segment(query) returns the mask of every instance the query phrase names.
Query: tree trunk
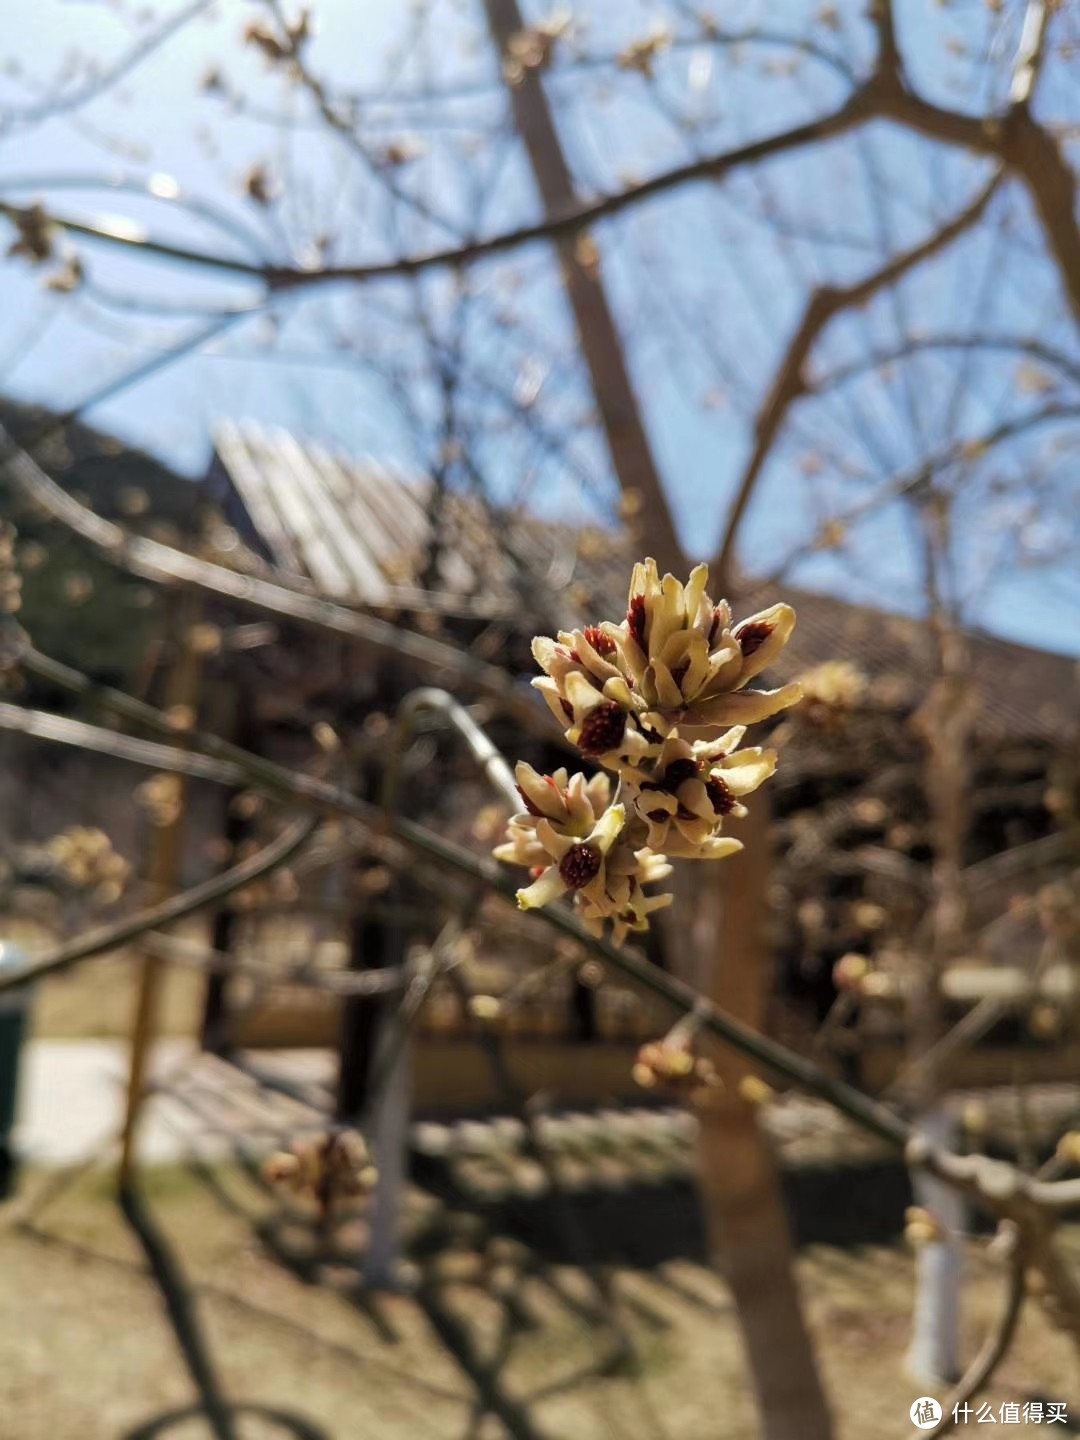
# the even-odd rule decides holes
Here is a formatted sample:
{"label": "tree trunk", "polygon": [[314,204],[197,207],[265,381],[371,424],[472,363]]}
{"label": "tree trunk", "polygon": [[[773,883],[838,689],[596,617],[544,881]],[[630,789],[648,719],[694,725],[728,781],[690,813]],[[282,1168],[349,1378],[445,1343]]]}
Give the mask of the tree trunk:
{"label": "tree trunk", "polygon": [[[598,253],[585,234],[557,243],[564,283],[577,326],[579,340],[617,479],[624,495],[635,503],[633,517],[638,534],[647,540],[648,552],[655,557],[661,570],[682,570],[684,559],[633,388],[620,339],[603,284]],[[514,115],[548,219],[572,209],[578,200],[537,68],[525,68],[516,84],[507,82]],[[512,38],[526,29],[516,0],[484,0],[488,23],[501,60],[506,57]]]}
{"label": "tree trunk", "polygon": [[[726,1053],[716,1056],[729,1085],[727,1098],[702,1118],[701,1160],[703,1193],[711,1246],[731,1285],[744,1334],[766,1440],[826,1440],[832,1430],[794,1282],[790,1241],[773,1162],[750,1108],[737,1097],[740,1063]],[[581,236],[558,244],[564,280],[616,475],[624,494],[634,499],[638,531],[662,570],[683,571],[686,565],[628,372],[621,342],[603,285],[598,251]],[[692,952],[715,958],[720,934],[730,938],[726,966],[710,965],[706,977],[686,976],[744,1020],[759,1024],[764,1000],[763,949],[758,931],[764,902],[766,820],[756,841],[751,838],[748,855],[722,864],[730,873],[725,895],[723,925],[711,866],[690,867],[698,883],[690,904],[698,909]],[[526,68],[508,85],[515,118],[548,218],[570,209],[578,201],[538,70]],[[507,56],[512,38],[526,28],[516,0],[484,0],[489,26],[501,57]],[[684,965],[676,931],[675,968]],[[767,814],[758,798],[758,814]]]}
{"label": "tree trunk", "polygon": [[[965,641],[943,600],[943,574],[948,558],[949,514],[945,504],[931,499],[925,510],[928,602],[937,646],[937,676],[913,722],[925,750],[925,786],[933,836],[932,900],[909,987],[907,1010],[909,1058],[918,1080],[906,1093],[919,1117],[919,1126],[939,1143],[949,1144],[955,1130],[945,1104],[950,1082],[947,1065],[938,1062],[933,1052],[947,1029],[940,984],[945,967],[963,951],[966,937],[965,844],[970,826],[971,773],[976,705],[970,682],[970,662]],[[944,1239],[922,1246],[917,1257],[915,1312],[906,1368],[920,1383],[949,1382],[960,1373],[959,1344],[963,1275],[962,1234],[966,1227],[967,1207],[963,1197],[917,1171],[911,1180],[916,1202],[931,1212],[942,1227]]]}
{"label": "tree trunk", "polygon": [[[756,1109],[739,1096],[739,1083],[753,1069],[732,1050],[719,1046],[710,1051],[725,1086],[719,1098],[700,1109],[700,1181],[710,1252],[730,1286],[735,1301],[760,1414],[764,1440],[827,1440],[832,1431],[828,1405],[817,1371],[812,1344],[804,1322],[793,1266],[793,1250],[774,1158],[758,1124]],[[684,953],[675,948],[672,968],[735,1016],[759,1029],[763,1024],[768,981],[767,954],[763,937],[768,869],[768,803],[760,790],[738,832],[747,847],[741,853],[716,865],[684,866],[695,889],[685,897],[694,914],[689,927],[674,932],[672,939],[683,941]]]}

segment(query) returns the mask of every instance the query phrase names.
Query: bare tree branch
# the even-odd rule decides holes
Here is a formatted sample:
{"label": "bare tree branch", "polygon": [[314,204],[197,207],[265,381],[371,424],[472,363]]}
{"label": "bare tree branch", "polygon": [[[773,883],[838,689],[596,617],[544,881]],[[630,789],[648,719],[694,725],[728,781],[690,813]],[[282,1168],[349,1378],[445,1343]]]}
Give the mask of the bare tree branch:
{"label": "bare tree branch", "polygon": [[968,333],[910,336],[888,349],[872,351],[807,382],[805,393],[820,396],[870,371],[902,361],[912,355],[940,350],[986,350],[1025,355],[1061,373],[1080,386],[1080,362],[1034,337],[999,335],[978,331]]}
{"label": "bare tree branch", "polygon": [[49,96],[21,109],[8,109],[0,113],[0,134],[9,129],[35,124],[72,111],[91,101],[125,77],[193,19],[210,8],[214,0],[191,0],[138,41],[117,60],[74,89]]}
{"label": "bare tree branch", "polygon": [[[855,92],[838,110],[818,119],[731,150],[672,169],[606,197],[576,207],[560,215],[463,245],[368,265],[334,266],[305,269],[292,266],[260,265],[237,258],[158,240],[139,234],[130,227],[87,222],[45,211],[46,222],[85,238],[120,246],[145,256],[179,262],[261,282],[276,291],[338,282],[361,283],[414,275],[430,269],[459,266],[513,250],[533,242],[571,238],[583,230],[648,199],[693,182],[720,179],[742,167],[840,135],[874,115],[866,88]],[[27,207],[0,199],[0,214],[14,220],[27,215]]]}
{"label": "bare tree branch", "polygon": [[112,564],[140,577],[166,584],[178,582],[324,630],[351,637],[386,652],[405,656],[432,670],[452,674],[486,694],[497,698],[528,727],[535,729],[544,716],[505,670],[484,662],[446,642],[396,627],[384,620],[273,581],[227,569],[160,542],[133,533],[93,512],[57,485],[25,451],[0,427],[0,462],[22,493],[52,518],[82,538]]}
{"label": "bare tree branch", "polygon": [[116,949],[147,931],[163,927],[216,903],[282,865],[301,849],[319,826],[318,816],[298,820],[261,851],[234,867],[194,887],[171,896],[159,904],[109,925],[98,927],[37,957],[21,968],[5,972],[0,988],[12,989],[60,973],[81,961]]}
{"label": "bare tree branch", "polygon": [[873,274],[844,287],[821,287],[811,296],[755,422],[755,444],[736,491],[716,561],[721,589],[731,589],[738,533],[762,471],[791,406],[810,389],[805,369],[811,350],[828,323],[841,312],[867,303],[871,298],[938,253],[977,223],[985,212],[1002,178],[999,171],[969,204],[950,221],[925,240],[895,256]]}
{"label": "bare tree branch", "polygon": [[[685,558],[673,524],[671,511],[637,399],[602,276],[600,255],[594,244],[584,256],[580,244],[564,236],[558,246],[565,289],[576,322],[579,339],[614,469],[624,495],[635,503],[635,521],[663,570],[682,570]],[[574,183],[537,69],[529,69],[509,88],[513,112],[549,222],[578,206]],[[485,10],[501,62],[505,64],[511,43],[524,24],[517,0],[485,0]]]}

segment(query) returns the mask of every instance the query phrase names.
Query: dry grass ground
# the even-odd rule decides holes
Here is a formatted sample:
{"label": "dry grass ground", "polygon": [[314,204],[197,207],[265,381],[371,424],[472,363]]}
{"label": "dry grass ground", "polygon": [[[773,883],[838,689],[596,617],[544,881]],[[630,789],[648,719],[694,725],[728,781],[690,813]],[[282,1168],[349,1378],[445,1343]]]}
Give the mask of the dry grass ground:
{"label": "dry grass ground", "polygon": [[[186,1170],[151,1171],[146,1190],[155,1218],[181,1257],[226,1390],[231,1397],[277,1404],[304,1415],[330,1440],[397,1440],[506,1434],[494,1420],[473,1429],[477,1369],[508,1344],[498,1383],[503,1400],[526,1411],[535,1436],[572,1440],[612,1436],[750,1440],[756,1433],[738,1335],[724,1286],[709,1270],[682,1260],[648,1271],[616,1270],[609,1275],[619,1314],[638,1355],[639,1372],[602,1373],[609,1332],[587,1317],[593,1294],[580,1270],[540,1266],[523,1246],[483,1238],[473,1222],[461,1221],[457,1239],[431,1250],[423,1265],[425,1291],[361,1304],[341,1284],[307,1284],[265,1253],[250,1223],[255,1190],[238,1170],[214,1170],[211,1185]],[[111,1197],[109,1177],[96,1171],[82,1176],[43,1209],[36,1203],[52,1181],[42,1174],[28,1177],[0,1232],[0,1432],[5,1440],[119,1440],[142,1421],[191,1401],[192,1389],[142,1252]],[[908,1408],[918,1391],[900,1368],[911,1308],[911,1260],[902,1249],[811,1250],[800,1259],[801,1280],[842,1440],[909,1435]],[[1080,1412],[1074,1352],[1031,1306],[1013,1352],[986,1397],[995,1403],[1038,1395],[1067,1401],[1074,1416]],[[973,1350],[999,1299],[1000,1276],[973,1261],[967,1344]],[[277,1440],[285,1433],[251,1419],[240,1428],[241,1440]],[[202,1440],[211,1432],[192,1419],[165,1432],[171,1440]]]}

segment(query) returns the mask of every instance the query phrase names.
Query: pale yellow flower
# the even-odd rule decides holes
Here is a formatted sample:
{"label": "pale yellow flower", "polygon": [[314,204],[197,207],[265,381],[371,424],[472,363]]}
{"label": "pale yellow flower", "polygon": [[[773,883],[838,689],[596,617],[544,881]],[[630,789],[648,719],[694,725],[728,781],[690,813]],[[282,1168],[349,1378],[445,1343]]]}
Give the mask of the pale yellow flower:
{"label": "pale yellow flower", "polygon": [[601,772],[587,780],[581,773],[569,778],[564,768],[546,777],[521,761],[514,771],[526,810],[508,821],[506,841],[493,851],[496,858],[532,869],[535,883],[517,894],[522,908],[534,908],[569,892],[586,925],[595,933],[602,933],[604,920],[612,919],[617,944],[631,931],[647,930],[649,914],[671,902],[671,895],[645,895],[643,887],[672,873],[666,858],[645,847],[633,847],[624,832],[625,807],[611,805],[611,779]]}
{"label": "pale yellow flower", "polygon": [[[625,619],[534,638],[532,652],[543,674],[533,681],[571,742],[587,757],[619,777],[617,795],[606,776],[541,775],[525,764],[517,767],[518,786],[527,810],[510,819],[505,842],[493,852],[499,858],[532,869],[534,882],[516,893],[522,909],[540,907],[568,893],[587,927],[599,934],[610,920],[617,944],[630,932],[647,930],[651,913],[671,903],[671,894],[645,894],[645,887],[670,875],[669,857],[717,860],[742,848],[739,841],[721,833],[725,818],[746,815],[743,799],[774,773],[776,754],[758,747],[739,748],[747,725],[767,718],[801,698],[798,683],[767,692],[747,688],[774,661],[790,637],[796,617],[791,607],[780,602],[736,624],[726,600],[715,604],[707,593],[708,568],[699,564],[684,584],[671,575],[660,577],[654,560],[648,559],[634,567]],[[716,738],[690,741],[679,733],[682,724],[712,732]]]}
{"label": "pale yellow flower", "polygon": [[708,566],[697,565],[685,585],[669,573],[661,579],[652,558],[635,566],[629,591],[627,617],[621,625],[605,624],[599,628],[615,643],[623,674],[643,711],[659,710],[693,725],[756,724],[799,700],[801,691],[796,683],[771,691],[746,691],[743,687],[772,663],[791,637],[796,613],[786,604],[777,604],[733,626],[729,603],[714,604],[706,592]]}
{"label": "pale yellow flower", "polygon": [[558,833],[571,839],[583,839],[590,834],[611,802],[611,780],[603,771],[589,779],[579,772],[571,777],[563,767],[550,776],[542,775],[525,762],[518,762],[515,771],[519,792],[526,808],[524,812],[514,815],[508,823],[505,842],[493,850],[494,858],[531,868],[546,868],[552,857],[537,836],[538,821],[547,820]]}
{"label": "pale yellow flower", "polygon": [[[614,769],[624,757],[644,757],[661,739],[669,726],[661,714],[649,714],[640,694],[634,693],[620,669],[596,649],[589,636],[599,643],[607,638],[593,626],[586,631],[560,632],[558,640],[536,636],[532,646],[533,655],[545,674],[532,681],[565,731],[568,740],[591,758]],[[607,641],[611,654],[615,653],[613,642]]]}
{"label": "pale yellow flower", "polygon": [[586,835],[580,838],[560,832],[548,819],[536,819],[535,835],[549,863],[531,885],[517,891],[518,906],[524,910],[542,907],[567,892],[582,892],[585,898],[599,905],[603,903],[605,880],[605,858],[625,824],[625,808],[621,805],[613,805],[606,810]]}
{"label": "pale yellow flower", "polygon": [[735,749],[745,730],[738,726],[714,742],[688,742],[673,734],[668,736],[652,766],[623,771],[624,786],[635,816],[646,825],[648,845],[678,858],[720,858],[741,848],[740,842],[726,839],[717,844],[724,817],[742,818],[747,812],[741,801],[775,772],[776,752],[755,747]]}
{"label": "pale yellow flower", "polygon": [[594,934],[601,935],[606,919],[613,922],[612,939],[621,945],[628,932],[640,933],[648,930],[650,914],[670,905],[674,897],[669,893],[646,895],[643,887],[666,878],[673,872],[667,857],[646,847],[634,848],[623,834],[608,854],[604,872],[603,891],[583,890],[574,899],[587,928]]}

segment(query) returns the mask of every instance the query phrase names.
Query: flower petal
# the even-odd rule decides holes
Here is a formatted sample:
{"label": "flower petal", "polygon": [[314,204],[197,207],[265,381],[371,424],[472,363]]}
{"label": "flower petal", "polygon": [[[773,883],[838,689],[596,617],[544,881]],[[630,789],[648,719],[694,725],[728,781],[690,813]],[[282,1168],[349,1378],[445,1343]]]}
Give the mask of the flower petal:
{"label": "flower petal", "polygon": [[567,888],[556,865],[550,867],[530,886],[520,889],[516,893],[518,907],[523,910],[538,908],[550,903],[564,893]]}
{"label": "flower petal", "polygon": [[766,691],[741,691],[712,697],[698,702],[693,708],[691,724],[750,724],[759,722],[798,702],[802,695],[801,687],[796,681],[774,690]]}
{"label": "flower petal", "polygon": [[563,819],[566,815],[566,807],[561,792],[553,781],[538,772],[526,762],[520,760],[515,767],[515,776],[519,789],[541,814],[551,819]]}
{"label": "flower petal", "polygon": [[597,822],[588,838],[588,843],[595,844],[605,856],[622,830],[626,820],[626,811],[623,805],[617,804],[609,807]]}
{"label": "flower petal", "polygon": [[712,767],[712,772],[721,777],[726,788],[735,796],[743,796],[755,790],[776,771],[777,755],[774,750],[764,750],[759,747],[752,747],[725,757],[720,763]]}
{"label": "flower petal", "polygon": [[789,604],[778,603],[740,622],[734,629],[737,642],[748,633],[755,635],[767,630],[765,638],[758,640],[751,653],[745,654],[739,684],[744,684],[772,664],[788,642],[796,622],[796,613]]}

